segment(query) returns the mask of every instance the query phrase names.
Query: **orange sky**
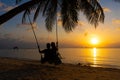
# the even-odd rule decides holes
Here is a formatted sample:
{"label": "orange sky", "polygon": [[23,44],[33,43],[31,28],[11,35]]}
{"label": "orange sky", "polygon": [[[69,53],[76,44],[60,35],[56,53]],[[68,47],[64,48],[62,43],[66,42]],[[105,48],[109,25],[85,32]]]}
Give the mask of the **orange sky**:
{"label": "orange sky", "polygon": [[[74,32],[66,33],[62,28],[60,20],[59,20],[58,24],[59,28],[58,35],[59,33],[59,45],[62,47],[120,47],[120,36],[119,38],[120,30],[120,12],[119,7],[120,9],[120,3],[118,3],[108,0],[100,0],[100,4],[101,4],[105,12],[105,20],[104,24],[99,24],[95,30],[95,27],[88,23],[83,15],[84,14],[80,14],[79,19],[80,19],[78,23],[79,23],[73,31]],[[27,48],[32,47],[30,48],[34,48],[35,46],[35,42],[33,34],[31,30],[31,29],[30,25],[21,25],[21,21],[22,13],[21,13],[7,22],[0,26],[1,31],[0,34],[0,44],[3,46],[0,46],[1,49],[4,45],[4,47],[9,44],[9,45],[13,46],[14,45],[18,45],[22,47],[25,47],[25,46],[22,45],[26,45],[26,49]],[[44,23],[44,19],[40,17],[36,23],[37,23],[37,27],[35,29],[40,45],[44,46],[46,42],[56,41],[55,34],[55,30],[54,28],[52,33],[51,31],[51,33],[46,30]],[[13,6],[7,5],[9,3],[5,3],[4,0],[2,0],[0,3],[0,10],[1,8],[0,14],[1,14],[6,11],[10,10]],[[97,36],[99,43],[95,45],[91,44],[91,38],[92,38]],[[2,7],[4,5],[8,6],[6,8],[2,9]]]}

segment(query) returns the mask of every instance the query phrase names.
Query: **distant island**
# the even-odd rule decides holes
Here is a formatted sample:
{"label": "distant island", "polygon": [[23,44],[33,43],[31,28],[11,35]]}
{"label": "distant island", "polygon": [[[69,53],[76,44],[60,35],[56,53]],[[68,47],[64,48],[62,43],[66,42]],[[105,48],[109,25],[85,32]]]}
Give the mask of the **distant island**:
{"label": "distant island", "polygon": [[16,46],[13,47],[14,50],[18,50],[19,48]]}

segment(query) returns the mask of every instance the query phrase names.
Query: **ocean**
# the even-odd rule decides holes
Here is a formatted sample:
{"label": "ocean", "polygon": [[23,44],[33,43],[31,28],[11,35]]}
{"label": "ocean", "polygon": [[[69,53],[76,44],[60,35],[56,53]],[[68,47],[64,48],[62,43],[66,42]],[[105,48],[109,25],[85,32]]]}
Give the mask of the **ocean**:
{"label": "ocean", "polygon": [[[102,67],[115,68],[119,68],[120,70],[120,48],[60,48],[59,51],[60,55],[61,53],[63,63],[77,64],[80,63],[90,65],[94,67]],[[10,49],[0,49],[0,57],[7,57],[20,59],[33,60],[40,60],[41,55],[39,53],[37,49],[20,49],[16,50]]]}

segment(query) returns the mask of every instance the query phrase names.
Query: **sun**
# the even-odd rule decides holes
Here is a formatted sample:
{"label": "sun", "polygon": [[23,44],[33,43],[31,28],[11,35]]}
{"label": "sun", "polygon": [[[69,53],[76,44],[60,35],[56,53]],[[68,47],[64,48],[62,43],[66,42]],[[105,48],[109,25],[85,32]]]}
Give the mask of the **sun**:
{"label": "sun", "polygon": [[98,39],[94,37],[95,38],[91,38],[91,44],[98,44]]}

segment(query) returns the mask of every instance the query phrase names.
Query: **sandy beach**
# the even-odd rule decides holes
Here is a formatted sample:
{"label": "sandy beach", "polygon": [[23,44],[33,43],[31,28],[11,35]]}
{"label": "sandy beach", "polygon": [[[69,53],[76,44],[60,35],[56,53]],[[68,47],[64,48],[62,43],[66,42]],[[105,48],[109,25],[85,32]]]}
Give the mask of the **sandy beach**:
{"label": "sandy beach", "polygon": [[0,80],[120,80],[120,70],[118,69],[106,68],[96,67],[98,68],[87,66],[78,65],[76,64],[77,65],[69,64],[63,64],[55,66],[55,65],[46,64],[42,64],[38,61],[34,61],[22,60],[7,58],[0,58]]}

